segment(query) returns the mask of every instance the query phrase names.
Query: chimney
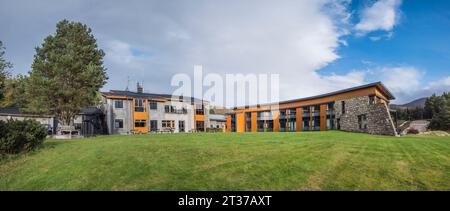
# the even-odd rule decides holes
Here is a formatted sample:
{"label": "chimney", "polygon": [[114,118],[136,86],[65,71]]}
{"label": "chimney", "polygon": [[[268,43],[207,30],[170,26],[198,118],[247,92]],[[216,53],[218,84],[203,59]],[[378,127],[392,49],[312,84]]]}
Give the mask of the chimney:
{"label": "chimney", "polygon": [[143,87],[141,84],[140,85],[138,81],[137,84],[137,93],[143,93]]}

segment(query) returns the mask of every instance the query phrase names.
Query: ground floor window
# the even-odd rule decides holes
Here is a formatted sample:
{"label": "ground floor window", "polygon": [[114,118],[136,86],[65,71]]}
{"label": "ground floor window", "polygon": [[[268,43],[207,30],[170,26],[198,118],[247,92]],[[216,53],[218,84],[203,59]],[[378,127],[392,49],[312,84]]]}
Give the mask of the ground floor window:
{"label": "ground floor window", "polygon": [[230,128],[231,132],[236,132],[236,114],[231,114],[231,123],[230,127],[232,128]]}
{"label": "ground floor window", "polygon": [[162,127],[165,128],[174,128],[174,120],[162,120]]}
{"label": "ground floor window", "polygon": [[185,121],[179,121],[178,125],[179,129],[179,132],[185,132]]}
{"label": "ground floor window", "polygon": [[365,114],[361,115],[358,115],[358,119],[359,129],[367,129],[367,119]]}
{"label": "ground floor window", "polygon": [[135,127],[137,128],[146,127],[146,120],[135,120]]}
{"label": "ground floor window", "polygon": [[117,128],[118,129],[123,128],[123,119],[115,119],[114,124],[116,129]]}
{"label": "ground floor window", "polygon": [[158,124],[157,120],[150,120],[150,131],[157,131],[158,129]]}
{"label": "ground floor window", "polygon": [[296,119],[288,119],[287,126],[287,130],[290,132],[295,132],[296,130]]}
{"label": "ground floor window", "polygon": [[310,130],[310,118],[308,117],[303,117],[302,120],[302,126],[303,130],[308,131],[306,130]]}
{"label": "ground floor window", "polygon": [[250,112],[246,112],[245,115],[245,131],[247,132],[251,132],[251,126],[252,128],[251,121],[251,114]]}
{"label": "ground floor window", "polygon": [[205,130],[204,127],[204,121],[196,121],[196,130],[199,131],[204,131]]}

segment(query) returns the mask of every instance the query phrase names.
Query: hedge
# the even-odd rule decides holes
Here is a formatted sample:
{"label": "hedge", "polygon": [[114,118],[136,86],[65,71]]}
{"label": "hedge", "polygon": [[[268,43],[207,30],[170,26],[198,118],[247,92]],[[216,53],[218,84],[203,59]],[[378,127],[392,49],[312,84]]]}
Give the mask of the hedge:
{"label": "hedge", "polygon": [[42,145],[47,135],[47,129],[38,122],[34,120],[9,120],[5,122],[0,120],[0,154],[14,154],[22,152],[28,152],[33,150]]}

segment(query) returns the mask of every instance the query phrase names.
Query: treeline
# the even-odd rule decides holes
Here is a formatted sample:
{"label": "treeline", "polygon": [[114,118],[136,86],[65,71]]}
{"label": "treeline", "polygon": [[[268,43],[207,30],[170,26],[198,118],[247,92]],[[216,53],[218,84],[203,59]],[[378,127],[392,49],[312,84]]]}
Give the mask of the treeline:
{"label": "treeline", "polygon": [[397,108],[397,118],[403,120],[410,120],[408,121],[417,120],[430,120],[430,124],[429,128],[433,130],[450,130],[450,93],[445,92],[440,96],[434,94],[426,100],[424,107],[418,107],[411,109],[409,108],[405,109]]}
{"label": "treeline", "polygon": [[424,111],[425,115],[429,116],[431,120],[430,125],[430,129],[437,130],[450,130],[450,93],[445,93],[445,92],[440,96],[438,96],[434,94],[430,97],[427,100],[425,104]]}

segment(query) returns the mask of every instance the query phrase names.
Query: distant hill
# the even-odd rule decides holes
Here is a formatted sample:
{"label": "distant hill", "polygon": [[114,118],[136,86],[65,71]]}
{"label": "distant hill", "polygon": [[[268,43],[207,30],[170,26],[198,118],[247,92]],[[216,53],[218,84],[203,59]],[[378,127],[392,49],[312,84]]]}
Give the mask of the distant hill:
{"label": "distant hill", "polygon": [[420,108],[424,108],[425,104],[425,103],[427,99],[425,96],[424,98],[420,98],[412,101],[408,103],[400,105],[392,104],[390,106],[391,108],[398,109],[413,109],[418,107]]}

